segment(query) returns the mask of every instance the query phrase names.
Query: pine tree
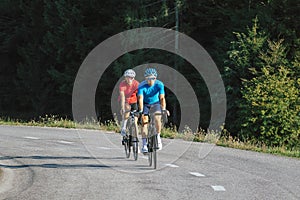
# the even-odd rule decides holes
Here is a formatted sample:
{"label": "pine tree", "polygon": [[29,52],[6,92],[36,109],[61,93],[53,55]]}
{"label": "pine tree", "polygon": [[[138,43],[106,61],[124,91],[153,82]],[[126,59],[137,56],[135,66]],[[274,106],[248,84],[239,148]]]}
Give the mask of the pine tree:
{"label": "pine tree", "polygon": [[291,149],[296,148],[300,148],[300,99],[300,91],[298,86],[297,88],[297,77],[294,76],[293,68],[294,68],[293,64],[288,61],[286,57],[287,52],[282,40],[275,42],[268,41],[269,50],[265,53],[261,54],[260,58],[263,62],[263,66],[260,72],[253,70],[251,71],[255,78],[243,82],[242,96],[246,101],[245,105],[241,105],[244,123],[242,125],[241,133],[250,137],[258,138],[262,142],[268,145],[275,146],[280,146],[284,145]]}
{"label": "pine tree", "polygon": [[266,33],[259,30],[257,18],[255,18],[251,30],[249,27],[247,33],[235,33],[236,37],[236,41],[231,42],[231,50],[227,52],[229,58],[225,62],[224,79],[226,87],[227,98],[228,106],[226,122],[226,128],[230,130],[234,136],[240,131],[241,119],[239,113],[239,105],[244,103],[241,92],[242,84],[242,80],[250,80],[254,75],[250,73],[250,69],[260,71],[261,65],[260,61],[259,56],[266,43],[267,39]]}

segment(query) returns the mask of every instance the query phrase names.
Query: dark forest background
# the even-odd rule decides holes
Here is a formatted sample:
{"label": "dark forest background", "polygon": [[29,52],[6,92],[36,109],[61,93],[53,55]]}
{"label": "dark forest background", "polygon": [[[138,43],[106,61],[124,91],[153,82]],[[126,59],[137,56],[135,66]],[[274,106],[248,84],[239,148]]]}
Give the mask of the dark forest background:
{"label": "dark forest background", "polygon": [[[292,148],[299,147],[300,109],[299,91],[300,79],[300,41],[299,37],[300,23],[300,0],[150,0],[23,0],[0,0],[0,50],[1,54],[0,73],[0,116],[4,118],[33,119],[50,113],[72,119],[72,90],[77,71],[87,54],[101,42],[117,33],[134,28],[151,26],[168,28],[182,32],[194,39],[208,51],[219,68],[226,87],[227,101],[227,115],[225,127],[233,135],[242,139],[255,138],[271,145],[287,145]],[[210,118],[210,98],[205,83],[190,65],[178,56],[157,50],[146,49],[131,52],[118,58],[107,70],[99,82],[103,90],[97,92],[97,107],[102,108],[98,119],[105,120],[112,119],[109,99],[116,81],[121,77],[125,69],[149,62],[161,63],[169,66],[173,66],[189,80],[194,89],[199,101],[201,113],[200,128],[207,128]],[[172,114],[172,124],[178,124],[180,119],[180,110],[176,97],[167,89],[168,108]]]}

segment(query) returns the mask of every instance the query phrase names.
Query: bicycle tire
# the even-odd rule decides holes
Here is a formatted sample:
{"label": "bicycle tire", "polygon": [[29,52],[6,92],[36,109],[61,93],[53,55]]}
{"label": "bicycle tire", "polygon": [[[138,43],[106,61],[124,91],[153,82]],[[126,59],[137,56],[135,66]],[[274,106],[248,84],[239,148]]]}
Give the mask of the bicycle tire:
{"label": "bicycle tire", "polygon": [[152,144],[153,148],[152,148],[153,150],[152,151],[153,157],[153,161],[154,169],[158,168],[157,167],[157,146],[158,148],[157,139],[157,135],[153,135],[152,138],[153,142]]}
{"label": "bicycle tire", "polygon": [[151,168],[152,164],[152,152],[149,152],[148,155],[148,159],[149,165]]}
{"label": "bicycle tire", "polygon": [[126,153],[126,158],[129,158],[130,156],[130,148],[131,138],[129,135],[128,138],[126,141],[127,150]]}
{"label": "bicycle tire", "polygon": [[133,152],[134,160],[137,160],[138,158],[138,143],[139,142],[135,141],[133,143]]}
{"label": "bicycle tire", "polygon": [[128,137],[127,136],[124,140],[124,146],[126,158],[129,158],[130,156],[130,138]]}
{"label": "bicycle tire", "polygon": [[133,154],[134,160],[137,160],[138,158],[138,138],[136,136],[138,135],[137,128],[135,125],[136,124],[132,124],[130,128],[131,141]]}
{"label": "bicycle tire", "polygon": [[153,153],[152,148],[152,142],[151,137],[148,137],[148,160],[150,168],[152,165],[152,151]]}

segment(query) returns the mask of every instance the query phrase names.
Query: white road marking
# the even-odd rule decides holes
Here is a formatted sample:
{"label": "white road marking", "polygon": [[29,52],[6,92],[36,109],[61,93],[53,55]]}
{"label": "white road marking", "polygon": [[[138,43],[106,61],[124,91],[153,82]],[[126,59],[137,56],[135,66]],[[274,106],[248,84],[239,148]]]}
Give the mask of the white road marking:
{"label": "white road marking", "polygon": [[219,185],[215,186],[211,186],[214,190],[215,191],[226,191],[226,189],[222,186],[217,186]]}
{"label": "white road marking", "polygon": [[124,149],[122,148],[118,148],[104,147],[97,147],[95,148],[106,150],[119,149]]}
{"label": "white road marking", "polygon": [[206,176],[202,174],[197,172],[189,172],[190,174],[198,177],[204,177]]}
{"label": "white road marking", "polygon": [[165,164],[166,166],[174,168],[178,168],[179,166],[172,164]]}
{"label": "white road marking", "polygon": [[113,148],[105,147],[96,147],[99,149],[109,150]]}
{"label": "white road marking", "polygon": [[60,142],[58,143],[67,144],[71,144],[75,142],[63,141],[65,140],[61,140],[57,142]]}
{"label": "white road marking", "polygon": [[27,136],[23,138],[29,139],[38,140],[40,138]]}

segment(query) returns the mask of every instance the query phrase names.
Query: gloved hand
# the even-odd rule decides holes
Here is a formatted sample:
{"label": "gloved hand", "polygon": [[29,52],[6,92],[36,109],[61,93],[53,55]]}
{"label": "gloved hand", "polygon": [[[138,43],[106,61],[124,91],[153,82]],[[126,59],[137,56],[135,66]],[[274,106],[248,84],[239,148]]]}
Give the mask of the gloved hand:
{"label": "gloved hand", "polygon": [[142,116],[143,112],[144,111],[139,110],[138,113],[138,117],[140,118]]}
{"label": "gloved hand", "polygon": [[162,114],[167,114],[165,115],[170,116],[170,112],[168,110],[164,109],[162,110]]}

